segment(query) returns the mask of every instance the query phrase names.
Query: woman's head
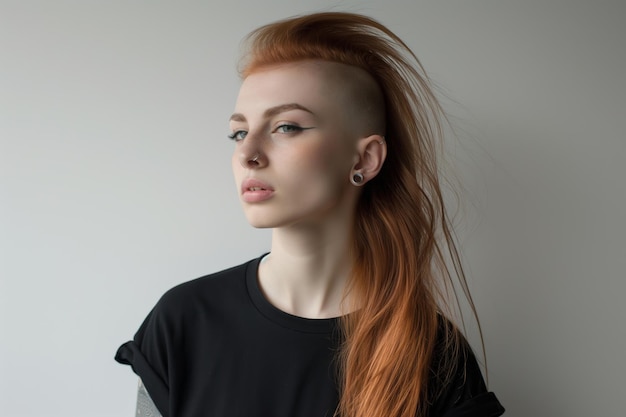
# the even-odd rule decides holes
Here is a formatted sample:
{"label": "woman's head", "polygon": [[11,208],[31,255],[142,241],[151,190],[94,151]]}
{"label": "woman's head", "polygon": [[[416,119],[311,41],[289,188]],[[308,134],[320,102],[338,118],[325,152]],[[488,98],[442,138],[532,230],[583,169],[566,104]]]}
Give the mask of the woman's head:
{"label": "woman's head", "polygon": [[[291,18],[264,26],[254,31],[248,36],[240,66],[240,73],[245,82],[250,75],[286,64],[309,61],[334,64],[331,71],[327,72],[346,98],[347,109],[355,110],[345,119],[361,129],[361,135],[376,134],[383,135],[387,146],[386,159],[378,174],[367,179],[357,216],[356,233],[360,223],[370,221],[366,218],[377,215],[363,213],[373,204],[384,201],[396,212],[403,208],[395,202],[407,195],[402,189],[419,187],[420,201],[412,201],[410,212],[416,209],[435,220],[440,211],[437,206],[440,199],[439,176],[436,157],[443,113],[434,95],[429,81],[416,57],[399,38],[383,25],[368,17],[347,13],[320,13]],[[431,226],[423,224],[429,233],[433,232]],[[370,242],[360,242],[366,246]]]}

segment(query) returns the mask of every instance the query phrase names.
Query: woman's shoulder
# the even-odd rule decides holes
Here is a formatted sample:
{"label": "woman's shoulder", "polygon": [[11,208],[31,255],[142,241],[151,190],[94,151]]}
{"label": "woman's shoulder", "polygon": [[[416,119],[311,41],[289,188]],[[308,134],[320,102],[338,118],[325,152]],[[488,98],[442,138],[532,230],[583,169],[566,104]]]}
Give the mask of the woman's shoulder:
{"label": "woman's shoulder", "polygon": [[205,275],[179,284],[166,291],[160,298],[154,307],[154,311],[166,315],[178,314],[198,308],[222,303],[230,299],[231,301],[236,294],[245,295],[246,289],[245,279],[249,268],[253,267],[257,259],[253,259],[242,264],[238,265],[216,272]]}
{"label": "woman's shoulder", "polygon": [[485,383],[479,362],[469,343],[457,326],[444,317],[440,315],[437,339],[432,364],[428,391],[429,395],[430,411],[429,416],[440,416],[453,417],[457,416],[478,417],[492,417],[499,416],[503,413],[504,409],[493,393],[489,391]]}

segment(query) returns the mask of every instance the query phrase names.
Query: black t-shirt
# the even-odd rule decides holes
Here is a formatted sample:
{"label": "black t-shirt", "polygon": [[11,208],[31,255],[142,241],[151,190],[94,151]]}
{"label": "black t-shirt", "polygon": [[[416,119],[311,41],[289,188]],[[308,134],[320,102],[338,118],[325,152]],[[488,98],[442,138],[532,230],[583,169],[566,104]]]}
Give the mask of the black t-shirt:
{"label": "black t-shirt", "polygon": [[[266,300],[259,287],[256,276],[260,259],[176,286],[164,295],[147,317],[133,339],[120,347],[115,358],[118,362],[131,365],[142,381],[163,417],[198,417],[213,416],[332,417],[338,403],[336,359],[340,336],[337,319],[308,319],[290,315],[276,308]],[[456,376],[430,408],[429,417],[489,417],[501,415],[504,410],[493,394],[487,392],[480,370],[473,355],[468,351],[456,372]]]}

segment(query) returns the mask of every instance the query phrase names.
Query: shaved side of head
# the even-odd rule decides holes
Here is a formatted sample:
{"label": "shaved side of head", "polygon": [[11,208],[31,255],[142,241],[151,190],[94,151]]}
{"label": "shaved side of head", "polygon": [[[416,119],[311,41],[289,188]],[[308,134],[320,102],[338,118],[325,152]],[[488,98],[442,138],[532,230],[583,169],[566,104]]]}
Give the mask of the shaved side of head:
{"label": "shaved side of head", "polygon": [[338,89],[340,99],[343,100],[347,113],[347,121],[359,135],[364,137],[376,134],[384,136],[386,123],[385,116],[385,104],[382,92],[376,81],[363,69],[353,66],[338,63],[322,62],[323,70],[331,83],[335,84],[334,88]]}

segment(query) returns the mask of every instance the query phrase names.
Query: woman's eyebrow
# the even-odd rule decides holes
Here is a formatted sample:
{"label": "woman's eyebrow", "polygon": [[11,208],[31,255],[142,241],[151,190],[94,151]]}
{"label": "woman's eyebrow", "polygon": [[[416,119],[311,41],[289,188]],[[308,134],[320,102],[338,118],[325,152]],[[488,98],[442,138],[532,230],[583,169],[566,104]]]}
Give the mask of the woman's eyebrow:
{"label": "woman's eyebrow", "polygon": [[264,115],[265,118],[269,118],[286,111],[295,110],[301,110],[309,113],[314,114],[311,110],[297,103],[289,103],[287,104],[279,105],[265,110]]}
{"label": "woman's eyebrow", "polygon": [[230,121],[245,122],[246,120],[246,118],[240,113],[236,113],[232,114],[229,120]]}
{"label": "woman's eyebrow", "polygon": [[[314,115],[312,111],[305,107],[297,103],[289,103],[272,107],[264,111],[263,116],[265,118],[269,118],[277,115],[284,112],[292,110],[302,110]],[[230,117],[230,121],[234,121],[245,122],[246,120],[245,116],[240,113],[235,113]]]}

